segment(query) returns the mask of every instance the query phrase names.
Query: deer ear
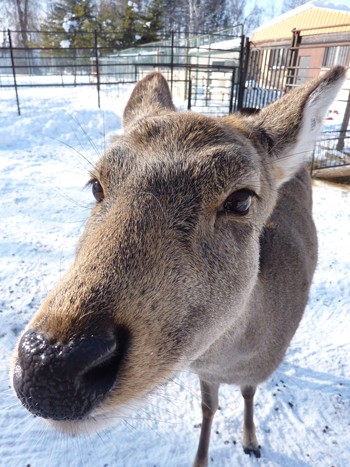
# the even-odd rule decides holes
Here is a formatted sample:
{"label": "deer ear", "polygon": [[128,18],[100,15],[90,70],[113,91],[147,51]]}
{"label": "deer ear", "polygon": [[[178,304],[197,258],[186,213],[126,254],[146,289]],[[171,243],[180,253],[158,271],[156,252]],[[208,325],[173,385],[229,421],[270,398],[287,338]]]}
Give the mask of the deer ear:
{"label": "deer ear", "polygon": [[157,115],[171,111],[175,111],[175,109],[167,82],[161,74],[157,72],[152,72],[136,84],[124,111],[123,118],[123,124],[124,128],[132,125],[135,121],[144,116]]}
{"label": "deer ear", "polygon": [[308,154],[313,148],[321,129],[323,119],[330,105],[335,98],[341,87],[345,77],[346,72],[345,68],[339,66],[332,69],[319,78],[289,92],[282,98],[264,109],[257,115],[246,119],[252,134],[266,148],[266,163],[273,165],[278,187],[292,177],[301,167],[306,162]]}

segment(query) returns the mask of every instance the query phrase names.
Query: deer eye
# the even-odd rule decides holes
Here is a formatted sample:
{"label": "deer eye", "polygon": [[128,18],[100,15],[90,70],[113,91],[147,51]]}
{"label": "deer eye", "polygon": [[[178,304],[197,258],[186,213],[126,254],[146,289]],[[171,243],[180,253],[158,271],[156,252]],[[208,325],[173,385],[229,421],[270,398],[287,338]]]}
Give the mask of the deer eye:
{"label": "deer eye", "polygon": [[97,202],[101,202],[104,198],[104,192],[102,187],[99,181],[98,180],[94,180],[91,182],[92,188],[92,192]]}
{"label": "deer eye", "polygon": [[220,213],[230,213],[237,214],[243,216],[248,214],[252,202],[252,198],[255,194],[251,190],[245,189],[241,189],[229,195],[228,197],[222,205],[219,210]]}

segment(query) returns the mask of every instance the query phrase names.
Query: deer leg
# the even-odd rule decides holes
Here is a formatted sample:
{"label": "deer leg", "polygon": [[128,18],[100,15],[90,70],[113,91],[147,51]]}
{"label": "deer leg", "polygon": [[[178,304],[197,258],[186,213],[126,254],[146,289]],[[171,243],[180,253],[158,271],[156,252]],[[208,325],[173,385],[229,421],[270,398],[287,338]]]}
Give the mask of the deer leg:
{"label": "deer leg", "polygon": [[219,384],[215,383],[208,383],[200,379],[202,402],[202,412],[203,416],[199,443],[196,457],[194,463],[194,467],[206,467],[208,464],[208,453],[212,421],[218,407],[218,394]]}
{"label": "deer leg", "polygon": [[242,386],[241,389],[241,393],[244,399],[244,411],[243,434],[243,449],[246,454],[254,454],[258,458],[261,456],[260,449],[256,436],[255,431],[255,427],[253,418],[254,416],[254,408],[253,403],[256,387],[250,386]]}

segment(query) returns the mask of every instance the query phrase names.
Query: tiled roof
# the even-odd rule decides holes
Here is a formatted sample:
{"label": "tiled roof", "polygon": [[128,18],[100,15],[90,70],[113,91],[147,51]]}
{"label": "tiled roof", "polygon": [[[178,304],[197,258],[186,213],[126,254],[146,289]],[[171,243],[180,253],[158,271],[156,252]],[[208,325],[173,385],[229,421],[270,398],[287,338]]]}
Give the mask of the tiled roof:
{"label": "tiled roof", "polygon": [[[340,32],[350,32],[350,9],[346,11],[348,7],[344,6],[344,10],[339,9],[339,4],[337,9],[324,6],[319,6],[322,2],[310,2],[286,13],[263,25],[254,32],[251,38],[251,42],[279,41],[285,39],[291,39],[293,29],[303,29],[302,35],[325,34]],[[327,26],[327,29],[317,29],[307,30],[307,28],[322,28]],[[334,27],[337,25],[345,25],[340,27]]]}

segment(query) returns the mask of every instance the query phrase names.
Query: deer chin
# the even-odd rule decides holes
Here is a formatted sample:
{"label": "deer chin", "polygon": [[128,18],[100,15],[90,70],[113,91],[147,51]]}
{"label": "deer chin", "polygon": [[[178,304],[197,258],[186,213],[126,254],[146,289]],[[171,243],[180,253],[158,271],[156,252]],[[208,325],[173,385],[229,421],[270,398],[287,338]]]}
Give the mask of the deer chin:
{"label": "deer chin", "polygon": [[103,431],[114,426],[124,419],[134,414],[136,409],[144,405],[145,401],[137,400],[138,401],[133,401],[132,406],[126,405],[121,406],[104,410],[100,408],[94,410],[84,418],[79,420],[61,420],[43,419],[49,426],[59,432],[67,434],[71,436],[83,436]]}

